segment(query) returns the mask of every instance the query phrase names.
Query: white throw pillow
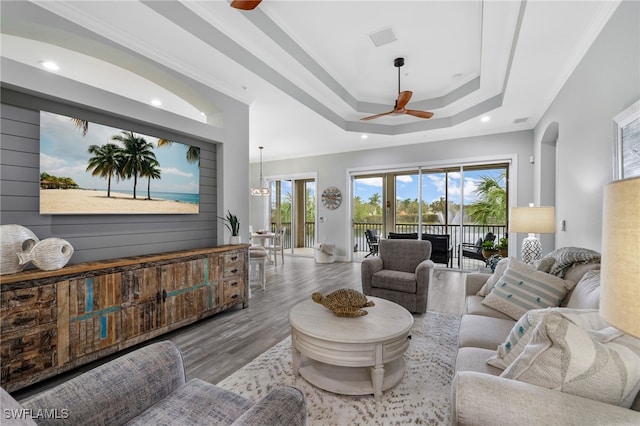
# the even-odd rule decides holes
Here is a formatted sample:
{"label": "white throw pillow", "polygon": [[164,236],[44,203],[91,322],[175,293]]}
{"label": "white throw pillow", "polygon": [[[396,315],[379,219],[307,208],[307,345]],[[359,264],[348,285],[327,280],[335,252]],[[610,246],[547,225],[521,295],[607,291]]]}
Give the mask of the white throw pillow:
{"label": "white throw pillow", "polygon": [[486,360],[487,364],[504,370],[521,354],[526,346],[530,341],[536,326],[549,312],[560,312],[565,317],[578,324],[585,329],[591,330],[593,329],[597,330],[609,326],[600,316],[597,310],[574,309],[562,308],[546,308],[527,311],[515,324],[505,341],[498,347],[495,355]]}
{"label": "white throw pillow", "polygon": [[498,347],[495,355],[486,360],[487,364],[504,370],[521,354],[524,348],[529,342],[536,326],[547,312],[553,308],[547,308],[543,309],[536,309],[528,311],[517,321],[505,341]]}
{"label": "white throw pillow", "polygon": [[567,305],[568,308],[587,309],[598,309],[600,300],[600,271],[598,270],[587,272],[574,288],[569,298]]}
{"label": "white throw pillow", "polygon": [[502,259],[497,263],[493,274],[488,278],[486,282],[482,287],[476,294],[476,295],[485,297],[490,292],[493,287],[498,281],[508,266],[510,257]]}
{"label": "white throw pillow", "polygon": [[530,341],[525,347],[521,355],[514,360],[500,376],[583,397],[629,408],[640,388],[640,340],[627,335],[612,327],[588,331],[577,325],[556,310],[545,315],[535,328]]}
{"label": "white throw pillow", "polygon": [[512,257],[507,268],[501,277],[481,303],[506,314],[517,321],[527,310],[559,306],[562,302],[572,284],[560,278],[535,270],[529,265],[523,263]]}

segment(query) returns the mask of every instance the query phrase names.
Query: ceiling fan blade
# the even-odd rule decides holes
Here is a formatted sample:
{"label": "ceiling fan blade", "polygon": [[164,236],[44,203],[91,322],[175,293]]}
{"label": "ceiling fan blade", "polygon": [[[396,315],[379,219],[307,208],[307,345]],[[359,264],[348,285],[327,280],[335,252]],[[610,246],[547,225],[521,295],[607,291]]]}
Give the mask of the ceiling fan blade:
{"label": "ceiling fan blade", "polygon": [[398,110],[402,110],[407,105],[410,100],[412,96],[412,92],[410,91],[404,91],[399,93],[397,101],[396,108]]}
{"label": "ceiling fan blade", "polygon": [[410,115],[421,118],[428,119],[432,117],[433,113],[431,112],[415,110],[405,110],[404,112],[409,115]]}
{"label": "ceiling fan blade", "polygon": [[236,9],[247,10],[252,10],[256,8],[261,2],[263,0],[235,0],[231,1],[230,6],[236,8]]}
{"label": "ceiling fan blade", "polygon": [[387,115],[395,113],[395,110],[394,110],[392,111],[391,111],[374,115],[362,118],[360,119],[363,120],[369,120],[373,119]]}

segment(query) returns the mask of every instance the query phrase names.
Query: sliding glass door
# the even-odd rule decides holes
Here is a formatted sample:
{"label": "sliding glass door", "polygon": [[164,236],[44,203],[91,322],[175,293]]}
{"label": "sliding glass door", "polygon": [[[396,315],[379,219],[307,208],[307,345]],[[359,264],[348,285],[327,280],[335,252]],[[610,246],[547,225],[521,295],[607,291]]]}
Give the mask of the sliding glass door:
{"label": "sliding glass door", "polygon": [[454,263],[465,269],[476,269],[484,264],[483,260],[463,255],[463,245],[474,246],[479,238],[483,238],[489,231],[496,236],[496,243],[507,236],[508,176],[508,163],[495,164],[469,165],[433,169],[425,167],[415,169],[353,175],[353,234],[355,259],[362,258],[369,252],[364,234],[365,229],[378,229],[384,237],[388,232],[449,235],[452,256],[460,261]]}
{"label": "sliding glass door", "polygon": [[316,185],[315,178],[305,178],[301,179],[276,179],[270,181],[271,194],[270,211],[270,228],[274,232],[282,227],[285,227],[285,238],[283,242],[285,253],[292,255],[312,256],[315,242],[316,216]]}
{"label": "sliding glass door", "polygon": [[352,180],[352,210],[353,214],[352,221],[352,227],[354,255],[358,258],[362,258],[369,253],[369,247],[366,239],[365,232],[368,229],[377,231],[379,235],[384,235],[384,193],[384,175],[380,174],[364,175],[354,176]]}

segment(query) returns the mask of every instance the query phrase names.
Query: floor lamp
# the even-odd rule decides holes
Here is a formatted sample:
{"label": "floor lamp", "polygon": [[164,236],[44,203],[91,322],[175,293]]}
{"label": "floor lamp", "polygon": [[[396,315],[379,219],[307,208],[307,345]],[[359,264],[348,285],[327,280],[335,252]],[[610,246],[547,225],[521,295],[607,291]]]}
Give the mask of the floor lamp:
{"label": "floor lamp", "polygon": [[521,233],[528,233],[528,237],[523,240],[522,247],[522,261],[526,263],[531,263],[536,260],[541,258],[542,250],[540,241],[534,234],[551,233],[555,233],[555,211],[554,207],[516,207],[511,209],[510,231]]}
{"label": "floor lamp", "polygon": [[603,203],[603,222],[601,272],[601,292],[600,313],[603,318],[616,328],[640,339],[640,181],[639,177],[612,182],[605,187]]}

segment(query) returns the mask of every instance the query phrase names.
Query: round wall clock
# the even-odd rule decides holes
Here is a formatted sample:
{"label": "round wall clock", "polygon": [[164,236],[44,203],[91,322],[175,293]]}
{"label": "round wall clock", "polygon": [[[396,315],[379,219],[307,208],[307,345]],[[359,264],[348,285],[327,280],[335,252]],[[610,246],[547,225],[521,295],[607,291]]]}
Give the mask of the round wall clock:
{"label": "round wall clock", "polygon": [[332,210],[337,209],[340,205],[342,200],[342,196],[341,192],[338,188],[334,187],[329,187],[323,191],[321,198],[322,199],[322,203],[327,209]]}

